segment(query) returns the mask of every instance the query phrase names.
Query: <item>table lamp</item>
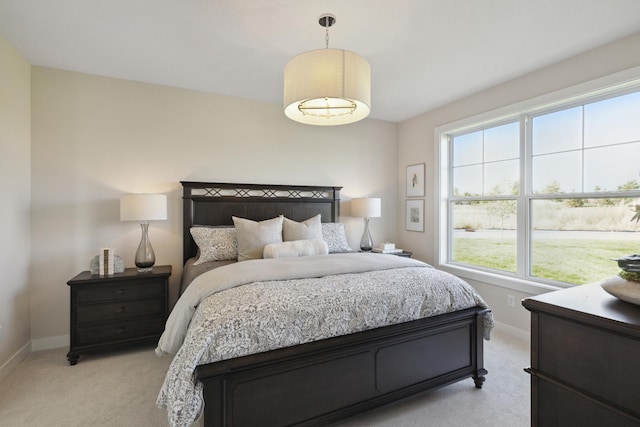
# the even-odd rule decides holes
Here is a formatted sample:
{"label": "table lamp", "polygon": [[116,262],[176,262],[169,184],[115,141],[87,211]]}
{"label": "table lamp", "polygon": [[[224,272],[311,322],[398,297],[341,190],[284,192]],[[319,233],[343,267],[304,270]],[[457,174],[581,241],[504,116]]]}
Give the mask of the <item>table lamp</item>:
{"label": "table lamp", "polygon": [[365,226],[360,243],[360,249],[363,251],[371,251],[373,245],[371,235],[369,229],[369,219],[372,218],[381,216],[381,198],[357,198],[352,200],[351,209],[352,216],[357,217],[363,217]]}
{"label": "table lamp", "polygon": [[148,272],[152,271],[155,260],[155,254],[149,240],[148,231],[149,221],[156,220],[167,220],[167,196],[163,194],[128,194],[120,196],[120,221],[139,221],[142,229],[142,235],[140,243],[135,256],[135,264],[139,272]]}

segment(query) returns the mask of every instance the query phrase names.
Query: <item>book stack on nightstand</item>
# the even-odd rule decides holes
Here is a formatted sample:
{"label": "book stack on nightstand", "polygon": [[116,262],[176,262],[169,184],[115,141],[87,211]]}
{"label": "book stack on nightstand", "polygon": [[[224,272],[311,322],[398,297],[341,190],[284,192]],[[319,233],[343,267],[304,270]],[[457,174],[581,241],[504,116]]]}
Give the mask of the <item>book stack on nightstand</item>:
{"label": "book stack on nightstand", "polygon": [[134,268],[127,268],[124,272],[111,275],[93,275],[86,270],[67,282],[71,289],[70,319],[70,350],[67,357],[71,366],[76,364],[81,353],[110,350],[141,344],[157,342],[163,331],[168,314],[168,279],[171,274],[171,266],[155,266],[152,272],[140,273]]}
{"label": "book stack on nightstand", "polygon": [[395,247],[395,244],[386,242],[387,243],[381,243],[377,248],[372,248],[372,252],[377,253],[386,254],[390,254],[407,257],[411,257],[412,253]]}

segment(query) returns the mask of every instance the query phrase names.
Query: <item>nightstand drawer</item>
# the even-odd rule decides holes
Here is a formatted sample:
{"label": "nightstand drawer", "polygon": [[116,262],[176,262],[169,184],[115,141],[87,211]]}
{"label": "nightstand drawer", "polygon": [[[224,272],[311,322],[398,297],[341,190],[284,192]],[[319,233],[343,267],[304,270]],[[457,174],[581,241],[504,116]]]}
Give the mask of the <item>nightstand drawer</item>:
{"label": "nightstand drawer", "polygon": [[147,319],[140,319],[127,321],[102,324],[91,326],[77,326],[75,332],[76,346],[82,346],[95,344],[110,343],[117,341],[123,341],[148,336],[160,335],[163,332],[164,322],[161,318],[151,318]]}
{"label": "nightstand drawer", "polygon": [[127,299],[130,298],[141,298],[162,296],[164,291],[158,284],[157,280],[154,282],[146,281],[142,283],[138,281],[120,281],[116,284],[101,284],[93,286],[78,286],[75,292],[75,300],[77,304],[92,302]]}
{"label": "nightstand drawer", "polygon": [[76,305],[76,324],[80,325],[104,321],[115,321],[144,316],[159,316],[163,314],[164,310],[164,301],[159,297],[154,299],[132,300],[126,300],[109,303]]}

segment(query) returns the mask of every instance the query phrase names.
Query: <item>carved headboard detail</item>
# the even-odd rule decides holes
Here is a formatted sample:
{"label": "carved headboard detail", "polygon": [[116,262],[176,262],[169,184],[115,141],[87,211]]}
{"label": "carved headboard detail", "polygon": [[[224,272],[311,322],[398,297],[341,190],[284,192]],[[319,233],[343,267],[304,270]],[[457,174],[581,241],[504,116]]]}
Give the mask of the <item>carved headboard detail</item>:
{"label": "carved headboard detail", "polygon": [[212,226],[233,225],[232,216],[241,217],[259,221],[282,215],[296,221],[302,221],[318,214],[322,215],[322,222],[334,222],[338,220],[341,187],[326,186],[241,184],[181,181],[183,188],[183,262],[196,255],[197,247],[190,233],[190,228],[195,225],[208,225]]}

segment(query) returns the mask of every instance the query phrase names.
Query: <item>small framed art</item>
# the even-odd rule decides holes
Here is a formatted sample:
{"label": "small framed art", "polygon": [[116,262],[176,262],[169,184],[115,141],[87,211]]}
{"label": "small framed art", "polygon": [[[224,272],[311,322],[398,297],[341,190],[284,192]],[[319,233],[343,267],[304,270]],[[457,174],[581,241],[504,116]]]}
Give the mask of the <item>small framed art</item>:
{"label": "small framed art", "polygon": [[406,173],[406,197],[424,197],[425,175],[425,164],[423,163],[421,164],[411,165],[407,166]]}
{"label": "small framed art", "polygon": [[406,231],[413,231],[424,232],[424,200],[406,200]]}

